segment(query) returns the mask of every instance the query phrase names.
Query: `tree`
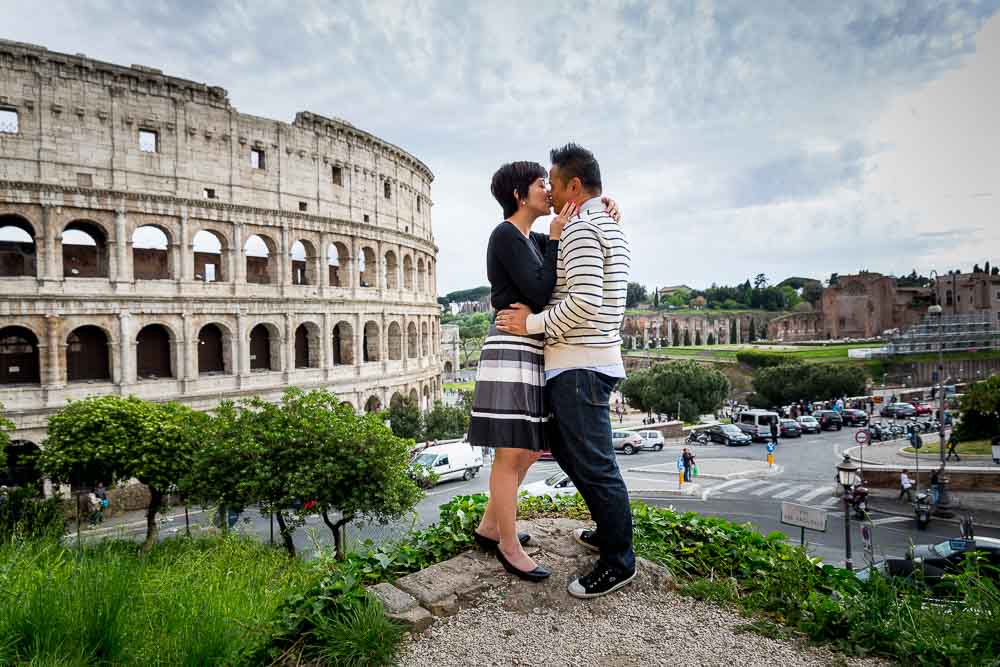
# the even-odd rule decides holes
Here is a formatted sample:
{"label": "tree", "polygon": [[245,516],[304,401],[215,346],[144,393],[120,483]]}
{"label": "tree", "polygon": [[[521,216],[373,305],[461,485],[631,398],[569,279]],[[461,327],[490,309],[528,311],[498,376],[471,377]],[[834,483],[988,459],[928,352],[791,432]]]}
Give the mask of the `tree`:
{"label": "tree", "polygon": [[178,403],[155,404],[135,397],[124,398],[108,395],[74,401],[48,419],[48,438],[40,455],[41,470],[54,480],[79,485],[93,486],[98,482],[116,483],[134,478],[148,487],[151,497],[146,516],[147,532],[143,550],[147,551],[156,543],[158,530],[155,514],[161,509],[166,493],[190,471],[193,451],[200,442],[202,430],[207,420],[206,416]]}
{"label": "tree", "polygon": [[802,289],[802,299],[816,307],[822,297],[823,289],[821,284],[817,282],[806,284]]}
{"label": "tree", "polygon": [[973,384],[961,398],[962,419],[957,428],[957,436],[963,440],[971,440],[990,437],[1000,434],[1000,375],[994,375],[987,380]]}
{"label": "tree", "polygon": [[768,286],[768,279],[764,273],[759,273],[754,277],[753,284],[753,288],[759,290],[764,288]]}
{"label": "tree", "polygon": [[659,288],[658,287],[654,289],[652,300],[653,308],[658,310],[660,306]]}
{"label": "tree", "polygon": [[763,402],[772,406],[782,406],[801,399],[814,400],[829,400],[845,396],[858,396],[864,394],[866,376],[862,369],[851,366],[835,364],[809,364],[797,362],[787,362],[779,365],[757,368],[753,373],[753,389]]}
{"label": "tree", "polygon": [[[424,417],[425,427],[424,437],[429,440],[439,440],[463,437],[468,430],[471,407],[470,402],[463,400],[462,404],[454,406],[448,406],[439,401],[435,402],[432,408]],[[463,392],[468,395],[471,400],[469,392]]]}
{"label": "tree", "polygon": [[460,344],[463,354],[463,364],[467,364],[473,351],[480,348],[488,332],[490,325],[490,317],[485,313],[471,313],[466,315],[458,321],[459,329]]}
{"label": "tree", "polygon": [[755,320],[751,317],[749,322],[748,335],[748,341],[752,343],[756,341],[757,337],[755,327]]}
{"label": "tree", "polygon": [[634,308],[645,301],[647,297],[647,291],[645,287],[635,282],[630,282],[627,284],[626,297],[626,308]]}
{"label": "tree", "polygon": [[422,419],[419,406],[411,396],[391,403],[387,414],[393,434],[398,437],[419,440],[422,433]]}
{"label": "tree", "polygon": [[832,287],[836,286],[839,282],[839,274],[835,272],[833,274],[832,272],[828,281],[828,287]]}
{"label": "tree", "polygon": [[692,361],[660,363],[648,369],[632,373],[621,385],[621,392],[631,405],[641,410],[675,414],[680,407],[680,418],[689,422],[696,421],[701,414],[710,413],[719,407],[729,394],[730,383],[724,374],[713,368],[709,368]]}
{"label": "tree", "polygon": [[734,319],[730,321],[730,331],[729,340],[731,344],[737,344],[741,342],[737,338],[737,321]]}

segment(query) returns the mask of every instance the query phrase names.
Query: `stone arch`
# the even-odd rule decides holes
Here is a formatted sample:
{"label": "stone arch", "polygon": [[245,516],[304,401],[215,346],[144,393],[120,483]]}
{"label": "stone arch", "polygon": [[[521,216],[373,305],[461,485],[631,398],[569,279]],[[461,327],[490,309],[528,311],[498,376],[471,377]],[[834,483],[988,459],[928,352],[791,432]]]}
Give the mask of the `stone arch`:
{"label": "stone arch", "polygon": [[280,336],[280,331],[277,326],[269,322],[261,322],[252,327],[249,334],[249,351],[250,357],[249,364],[251,372],[280,371],[280,360],[281,356],[280,347],[281,343]]}
{"label": "stone arch", "polygon": [[64,277],[75,278],[109,277],[109,264],[108,235],[100,224],[90,220],[73,220],[63,228],[62,237],[63,270]]}
{"label": "stone arch", "polygon": [[290,253],[292,284],[297,285],[318,285],[315,269],[317,255],[315,247],[309,240],[301,239],[295,241],[292,245]]}
{"label": "stone arch", "polygon": [[387,332],[388,354],[389,360],[402,360],[402,333],[398,322],[394,321],[389,324]]}
{"label": "stone arch", "polygon": [[29,220],[19,215],[9,214],[0,216],[0,277],[37,277],[37,256],[38,252],[34,227]]}
{"label": "stone arch", "polygon": [[417,328],[415,322],[410,321],[407,326],[407,357],[411,359],[417,358],[418,352],[418,337]]}
{"label": "stone arch", "polygon": [[401,406],[404,401],[403,395],[397,391],[392,394],[390,401],[390,407],[397,407]]}
{"label": "stone arch", "polygon": [[365,323],[363,331],[363,358],[364,362],[375,362],[380,361],[380,331],[379,326],[374,320],[370,320]]}
{"label": "stone arch", "polygon": [[425,321],[421,323],[421,356],[426,357],[430,356],[430,340],[429,327],[428,323]]}
{"label": "stone arch", "polygon": [[431,393],[430,388],[428,384],[424,384],[421,391],[421,410],[425,412],[430,409],[431,399]]}
{"label": "stone arch", "polygon": [[231,347],[231,333],[228,328],[219,323],[212,322],[202,326],[198,333],[198,375],[232,374],[232,366],[229,351]]}
{"label": "stone arch", "polygon": [[136,228],[131,236],[132,248],[133,278],[137,280],[146,280],[169,279],[173,276],[174,272],[171,262],[170,244],[171,240],[168,231],[159,225],[145,224]]}
{"label": "stone arch", "polygon": [[66,354],[66,369],[68,382],[81,381],[106,381],[111,379],[111,357],[110,352],[111,338],[105,330],[95,325],[82,325],[72,330],[67,337]]}
{"label": "stone arch", "polygon": [[411,254],[406,254],[403,258],[403,289],[412,291],[414,284],[414,266]]}
{"label": "stone arch", "polygon": [[444,363],[444,367],[443,372],[447,375],[452,375],[454,372],[454,368],[452,362],[446,360]]}
{"label": "stone arch", "polygon": [[411,388],[409,395],[410,400],[415,404],[419,405],[419,394],[417,388]]}
{"label": "stone arch", "polygon": [[321,359],[321,336],[319,326],[311,320],[300,324],[295,330],[294,353],[294,368],[319,368]]}
{"label": "stone arch", "polygon": [[385,253],[385,263],[384,284],[387,289],[399,289],[398,270],[398,265],[395,251],[390,250]]}
{"label": "stone arch", "polygon": [[42,480],[42,474],[37,470],[36,458],[40,451],[38,445],[31,441],[17,439],[19,440],[11,440],[3,450],[3,456],[0,461],[0,485],[12,487],[19,487],[31,484],[36,484]]}
{"label": "stone arch", "polygon": [[268,236],[261,234],[251,234],[246,240],[243,248],[246,270],[246,282],[254,284],[272,284],[277,282],[277,247],[274,241]]}
{"label": "stone arch", "polygon": [[371,395],[367,400],[365,404],[365,412],[368,413],[378,412],[382,409],[381,402],[380,398],[376,395]]}
{"label": "stone arch", "polygon": [[417,292],[423,294],[426,290],[426,281],[425,266],[423,258],[419,257],[417,261]]}
{"label": "stone arch", "polygon": [[353,328],[349,322],[345,321],[340,321],[334,325],[332,334],[333,336],[333,365],[354,365],[354,343]]}
{"label": "stone arch", "polygon": [[[349,272],[346,272],[350,259],[350,256],[346,245],[340,242],[333,242],[328,246],[327,255],[327,263],[330,286],[337,287],[345,286],[348,279]],[[342,270],[346,273],[340,274]]]}
{"label": "stone arch", "polygon": [[171,331],[162,324],[154,323],[142,327],[136,335],[136,373],[138,379],[153,379],[174,377],[175,375],[172,370],[172,344],[174,337]]}
{"label": "stone arch", "polygon": [[377,258],[373,249],[368,246],[363,246],[358,259],[358,281],[359,287],[369,287],[373,288],[377,286],[376,282],[377,270]]}
{"label": "stone arch", "polygon": [[226,237],[218,231],[210,229],[200,229],[194,236],[192,242],[193,260],[193,279],[205,282],[216,282],[228,280],[223,261],[223,254],[227,247]]}
{"label": "stone arch", "polygon": [[34,332],[25,327],[13,325],[0,328],[0,385],[40,384],[40,365],[39,342]]}

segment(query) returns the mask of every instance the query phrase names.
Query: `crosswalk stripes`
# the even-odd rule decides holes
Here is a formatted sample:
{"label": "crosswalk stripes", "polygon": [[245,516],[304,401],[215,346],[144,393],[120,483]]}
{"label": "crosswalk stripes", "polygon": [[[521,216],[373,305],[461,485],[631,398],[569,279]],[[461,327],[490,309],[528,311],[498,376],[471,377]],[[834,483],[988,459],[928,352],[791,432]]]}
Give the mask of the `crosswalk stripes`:
{"label": "crosswalk stripes", "polygon": [[827,484],[807,483],[783,483],[770,480],[735,479],[726,481],[708,488],[702,492],[702,499],[706,500],[711,497],[721,495],[742,495],[763,498],[772,498],[778,500],[784,500],[817,507],[836,507],[841,501],[840,497],[831,495],[831,486]]}
{"label": "crosswalk stripes", "polygon": [[799,497],[799,501],[806,503],[819,496],[830,493],[830,487],[826,485],[819,485],[812,491]]}
{"label": "crosswalk stripes", "polygon": [[780,499],[795,495],[813,487],[813,485],[807,484],[791,486],[790,488],[773,495],[773,498]]}

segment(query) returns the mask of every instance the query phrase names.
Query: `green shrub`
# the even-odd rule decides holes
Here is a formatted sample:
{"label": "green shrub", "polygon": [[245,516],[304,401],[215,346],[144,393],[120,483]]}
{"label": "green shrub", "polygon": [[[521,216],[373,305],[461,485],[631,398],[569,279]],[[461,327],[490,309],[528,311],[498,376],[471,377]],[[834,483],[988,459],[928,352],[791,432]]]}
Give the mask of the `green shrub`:
{"label": "green shrub", "polygon": [[405,630],[403,626],[387,618],[381,604],[370,596],[359,600],[355,600],[347,604],[336,614],[320,616],[309,641],[317,646],[316,656],[326,664],[348,667],[382,666],[394,664]]}
{"label": "green shrub", "polygon": [[61,500],[57,497],[43,498],[37,486],[13,487],[0,493],[0,544],[15,539],[59,539],[65,531],[65,525]]}
{"label": "green shrub", "polygon": [[797,363],[795,359],[791,359],[785,354],[754,350],[744,350],[736,353],[736,359],[738,363],[746,365],[753,369],[776,366],[788,363]]}

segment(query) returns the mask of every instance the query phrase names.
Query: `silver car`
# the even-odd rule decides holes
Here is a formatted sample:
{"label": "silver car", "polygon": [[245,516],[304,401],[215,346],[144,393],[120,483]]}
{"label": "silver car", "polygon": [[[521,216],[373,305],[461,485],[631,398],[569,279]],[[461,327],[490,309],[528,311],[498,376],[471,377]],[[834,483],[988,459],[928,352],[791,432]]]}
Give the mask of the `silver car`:
{"label": "silver car", "polygon": [[614,449],[628,455],[634,454],[642,448],[642,438],[636,433],[621,431],[613,431],[612,436]]}

